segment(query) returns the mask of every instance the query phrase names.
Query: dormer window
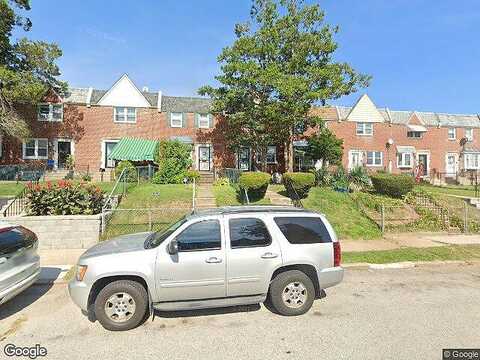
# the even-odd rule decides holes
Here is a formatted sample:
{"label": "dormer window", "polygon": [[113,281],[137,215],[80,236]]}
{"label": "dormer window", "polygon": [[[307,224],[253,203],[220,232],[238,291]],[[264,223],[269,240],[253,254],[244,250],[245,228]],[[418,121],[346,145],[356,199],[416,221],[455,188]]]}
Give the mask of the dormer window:
{"label": "dormer window", "polygon": [[373,123],[362,122],[358,122],[356,126],[356,134],[362,136],[372,136],[373,134]]}
{"label": "dormer window", "polygon": [[456,128],[448,128],[448,140],[455,140],[456,138]]}
{"label": "dormer window", "polygon": [[136,109],[137,108],[129,107],[114,107],[114,122],[121,123],[136,123],[137,116]]}
{"label": "dormer window", "polygon": [[407,133],[407,137],[409,138],[413,138],[418,139],[422,138],[423,133],[419,131],[408,131]]}
{"label": "dormer window", "polygon": [[63,104],[57,104],[45,103],[43,104],[39,104],[38,106],[37,113],[37,117],[39,121],[50,121],[54,122],[63,120]]}

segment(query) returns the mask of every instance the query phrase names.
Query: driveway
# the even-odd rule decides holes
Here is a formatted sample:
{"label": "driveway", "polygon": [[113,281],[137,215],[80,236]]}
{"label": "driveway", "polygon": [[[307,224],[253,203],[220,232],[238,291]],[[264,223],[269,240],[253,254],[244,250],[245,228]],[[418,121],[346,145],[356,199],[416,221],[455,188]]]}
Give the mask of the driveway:
{"label": "driveway", "polygon": [[347,272],[345,281],[339,286],[329,290],[327,298],[316,302],[309,313],[300,317],[281,317],[272,314],[262,307],[247,307],[205,311],[159,314],[153,322],[149,321],[139,328],[124,334],[104,331],[98,323],[94,324],[87,321],[70,301],[64,284],[51,287],[36,286],[0,309],[0,352],[7,343],[24,346],[42,345],[48,349],[48,359],[146,359],[317,359],[441,359],[441,348],[450,347],[478,348],[480,344],[480,265],[451,265],[397,270],[352,270]]}

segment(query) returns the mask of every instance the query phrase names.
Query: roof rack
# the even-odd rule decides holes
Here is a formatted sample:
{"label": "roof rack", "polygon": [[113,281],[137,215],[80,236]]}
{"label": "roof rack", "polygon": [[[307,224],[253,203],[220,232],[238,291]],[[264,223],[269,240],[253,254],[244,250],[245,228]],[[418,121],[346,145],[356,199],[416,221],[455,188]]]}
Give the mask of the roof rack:
{"label": "roof rack", "polygon": [[310,212],[310,211],[303,209],[285,206],[259,205],[257,206],[229,206],[211,209],[199,210],[194,210],[191,215],[223,215],[245,213],[255,213],[266,212],[270,213],[274,212],[293,213]]}

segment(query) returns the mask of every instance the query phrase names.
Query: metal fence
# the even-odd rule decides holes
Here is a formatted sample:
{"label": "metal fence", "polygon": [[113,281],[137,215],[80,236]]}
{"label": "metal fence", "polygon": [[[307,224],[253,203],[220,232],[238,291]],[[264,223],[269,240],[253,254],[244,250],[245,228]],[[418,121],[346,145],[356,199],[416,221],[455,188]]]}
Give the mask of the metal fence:
{"label": "metal fence", "polygon": [[37,181],[44,175],[45,171],[45,166],[35,166],[28,164],[19,164],[15,165],[0,165],[0,181]]}

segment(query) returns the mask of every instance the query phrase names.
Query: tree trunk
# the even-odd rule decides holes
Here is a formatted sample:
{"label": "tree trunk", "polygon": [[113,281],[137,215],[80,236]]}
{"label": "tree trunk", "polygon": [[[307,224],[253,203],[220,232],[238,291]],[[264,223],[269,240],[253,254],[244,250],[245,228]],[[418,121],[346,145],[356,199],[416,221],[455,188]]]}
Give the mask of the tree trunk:
{"label": "tree trunk", "polygon": [[287,158],[286,165],[288,169],[289,172],[293,172],[294,164],[294,156],[293,137],[293,128],[291,128],[290,131],[290,135],[286,148]]}

